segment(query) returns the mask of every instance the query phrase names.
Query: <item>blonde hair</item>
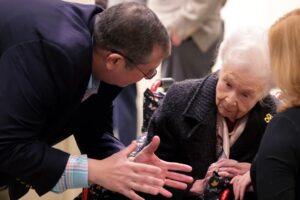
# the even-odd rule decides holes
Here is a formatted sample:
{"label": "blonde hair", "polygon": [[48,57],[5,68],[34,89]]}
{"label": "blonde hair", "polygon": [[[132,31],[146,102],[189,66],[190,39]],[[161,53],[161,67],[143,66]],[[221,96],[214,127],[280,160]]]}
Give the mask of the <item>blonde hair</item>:
{"label": "blonde hair", "polygon": [[263,29],[259,27],[241,27],[237,29],[224,39],[220,46],[219,50],[219,54],[222,67],[221,68],[221,72],[230,68],[236,66],[243,70],[252,75],[263,82],[262,94],[262,98],[268,94],[273,84],[271,80],[270,60],[268,47],[267,32]]}
{"label": "blonde hair", "polygon": [[282,102],[279,106],[278,110],[281,111],[300,105],[300,25],[300,9],[297,9],[290,12],[281,18],[270,28],[269,33],[269,42],[270,58],[272,73],[273,78],[278,87],[282,90]]}

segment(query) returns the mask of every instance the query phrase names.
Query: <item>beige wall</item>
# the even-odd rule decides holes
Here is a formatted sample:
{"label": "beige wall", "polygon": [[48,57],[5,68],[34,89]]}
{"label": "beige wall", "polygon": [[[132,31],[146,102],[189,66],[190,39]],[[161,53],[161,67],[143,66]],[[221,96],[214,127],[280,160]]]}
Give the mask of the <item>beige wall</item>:
{"label": "beige wall", "polygon": [[[227,0],[227,3],[222,11],[222,15],[225,22],[225,36],[236,28],[240,26],[248,26],[246,25],[257,26],[267,29],[281,16],[289,11],[300,7],[300,1],[298,0],[248,0]],[[219,62],[215,65],[214,70],[219,68]]]}
{"label": "beige wall", "polygon": [[300,1],[298,0],[240,0],[227,0],[227,3],[224,8],[222,13],[225,20],[226,24],[227,31],[231,31],[233,29],[237,26],[248,24],[253,24],[267,27],[274,23],[276,19],[285,13],[295,8],[300,7]]}
{"label": "beige wall", "polygon": [[95,1],[93,0],[66,0],[64,1],[70,2],[74,2],[88,4],[94,4]]}

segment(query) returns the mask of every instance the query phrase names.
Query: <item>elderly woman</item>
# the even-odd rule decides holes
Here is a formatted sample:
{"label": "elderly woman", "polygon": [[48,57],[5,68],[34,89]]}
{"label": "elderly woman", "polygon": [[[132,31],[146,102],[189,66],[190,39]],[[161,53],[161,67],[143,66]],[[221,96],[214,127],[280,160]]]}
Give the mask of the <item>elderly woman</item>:
{"label": "elderly woman", "polygon": [[[158,134],[162,140],[157,152],[160,158],[170,161],[185,163],[193,167],[191,174],[195,181],[184,191],[173,191],[173,199],[198,199],[203,193],[208,179],[214,170],[218,170],[220,175],[230,177],[245,173],[250,169],[251,163],[257,151],[266,126],[276,109],[274,100],[268,94],[271,87],[269,64],[269,58],[266,39],[261,31],[248,29],[234,32],[224,40],[220,47],[219,54],[222,68],[218,71],[198,80],[188,80],[176,83],[168,91],[161,105],[154,114],[149,125],[148,138]],[[163,197],[149,197],[146,199],[163,199]]]}

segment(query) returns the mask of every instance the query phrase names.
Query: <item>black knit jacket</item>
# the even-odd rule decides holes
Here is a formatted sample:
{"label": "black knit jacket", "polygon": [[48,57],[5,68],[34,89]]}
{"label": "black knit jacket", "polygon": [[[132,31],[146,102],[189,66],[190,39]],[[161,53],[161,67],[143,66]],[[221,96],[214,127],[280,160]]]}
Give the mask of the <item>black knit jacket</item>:
{"label": "black knit jacket", "polygon": [[[169,89],[161,105],[154,114],[149,124],[148,133],[149,140],[154,135],[160,135],[161,143],[156,153],[159,158],[168,161],[183,163],[193,166],[193,170],[190,174],[195,180],[204,178],[208,168],[212,163],[217,161],[216,152],[216,118],[217,108],[215,102],[216,85],[218,80],[218,73],[213,73],[202,79],[192,80],[188,80],[176,83]],[[248,120],[245,129],[230,150],[230,158],[242,162],[247,162],[251,163],[258,149],[262,137],[268,121],[266,118],[267,114],[275,115],[276,106],[271,96],[268,96],[253,107],[249,114]],[[173,190],[173,195],[172,199],[189,199],[187,195],[189,188],[185,191]],[[165,199],[158,196],[156,197],[148,197],[145,199]]]}

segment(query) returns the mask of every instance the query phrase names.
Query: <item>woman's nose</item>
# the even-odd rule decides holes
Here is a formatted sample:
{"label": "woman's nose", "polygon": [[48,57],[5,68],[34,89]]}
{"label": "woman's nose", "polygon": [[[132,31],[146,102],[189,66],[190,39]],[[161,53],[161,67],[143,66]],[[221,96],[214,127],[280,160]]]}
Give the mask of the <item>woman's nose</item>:
{"label": "woman's nose", "polygon": [[227,105],[231,107],[233,107],[237,106],[237,102],[236,99],[234,95],[229,95],[231,96],[227,96],[226,101]]}

